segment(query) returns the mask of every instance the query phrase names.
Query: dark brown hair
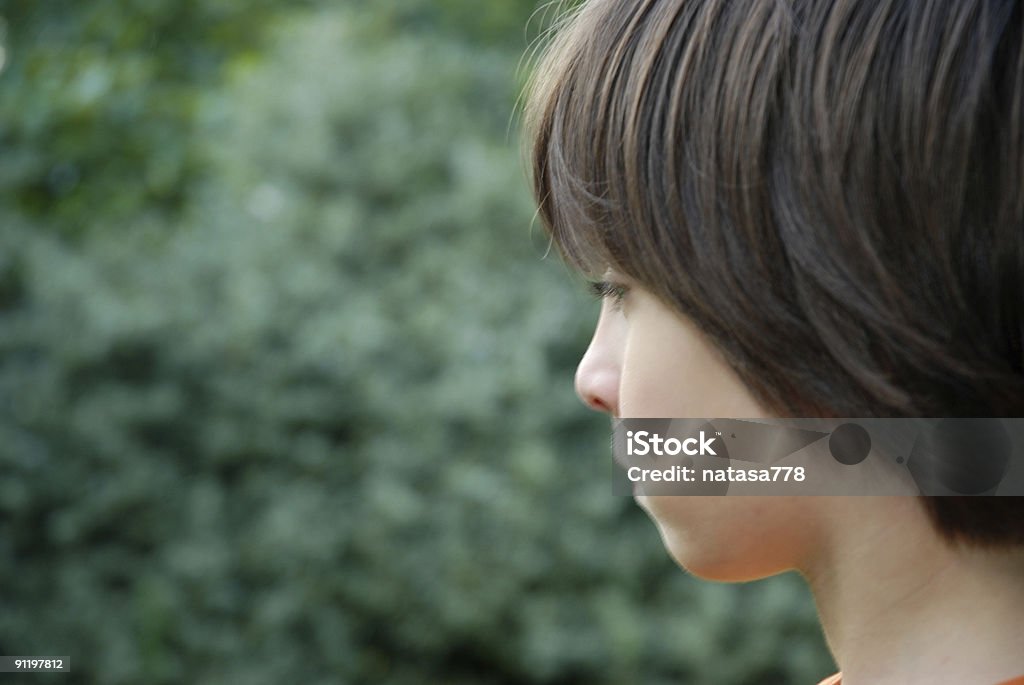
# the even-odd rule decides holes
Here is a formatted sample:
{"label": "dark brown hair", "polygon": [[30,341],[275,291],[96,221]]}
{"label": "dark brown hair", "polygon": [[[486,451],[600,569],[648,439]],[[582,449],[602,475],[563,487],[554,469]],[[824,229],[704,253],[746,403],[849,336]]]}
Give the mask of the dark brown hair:
{"label": "dark brown hair", "polygon": [[[763,405],[783,416],[1024,416],[1024,59],[1021,5],[1005,0],[591,0],[566,17],[537,68],[526,109],[535,191],[542,221],[565,258],[587,273],[613,268],[629,275],[700,326]],[[926,506],[944,534],[980,542],[1024,542],[1024,499],[1002,497],[979,503],[929,497]]]}

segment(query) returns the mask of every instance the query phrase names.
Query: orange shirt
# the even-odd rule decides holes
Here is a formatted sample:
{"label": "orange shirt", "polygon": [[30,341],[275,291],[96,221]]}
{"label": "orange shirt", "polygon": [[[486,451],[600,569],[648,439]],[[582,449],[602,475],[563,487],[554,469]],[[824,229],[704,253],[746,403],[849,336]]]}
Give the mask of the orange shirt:
{"label": "orange shirt", "polygon": [[[841,685],[841,673],[838,673],[823,680],[819,685]],[[995,685],[1024,685],[1024,675],[1012,679],[1001,682]]]}

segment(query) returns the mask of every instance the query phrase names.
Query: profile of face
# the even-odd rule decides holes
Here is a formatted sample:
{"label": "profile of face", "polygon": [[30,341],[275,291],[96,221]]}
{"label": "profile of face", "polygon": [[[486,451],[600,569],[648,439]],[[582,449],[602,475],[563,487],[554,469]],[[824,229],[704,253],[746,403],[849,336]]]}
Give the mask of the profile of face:
{"label": "profile of face", "polygon": [[[620,418],[764,418],[769,416],[706,337],[688,320],[633,280],[609,272],[596,288],[602,295],[601,313],[590,344],[576,371],[576,392],[587,407]],[[681,566],[698,576],[723,581],[748,581],[804,566],[815,548],[818,497],[698,496],[637,496],[637,501],[655,521],[667,550]]]}

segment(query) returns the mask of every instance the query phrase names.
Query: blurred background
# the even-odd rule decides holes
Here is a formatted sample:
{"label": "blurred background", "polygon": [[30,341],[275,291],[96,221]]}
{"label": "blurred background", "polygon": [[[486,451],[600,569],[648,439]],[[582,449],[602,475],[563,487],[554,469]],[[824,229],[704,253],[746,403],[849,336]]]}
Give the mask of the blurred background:
{"label": "blurred background", "polygon": [[0,13],[0,655],[70,655],[72,674],[20,676],[31,683],[656,683],[730,685],[815,682],[831,670],[808,593],[794,576],[733,587],[692,580],[669,560],[653,526],[629,499],[611,496],[608,421],[583,409],[572,393],[572,375],[599,308],[547,248],[529,195],[514,110],[529,69],[521,58],[552,17],[533,0],[118,0],[4,0]]}

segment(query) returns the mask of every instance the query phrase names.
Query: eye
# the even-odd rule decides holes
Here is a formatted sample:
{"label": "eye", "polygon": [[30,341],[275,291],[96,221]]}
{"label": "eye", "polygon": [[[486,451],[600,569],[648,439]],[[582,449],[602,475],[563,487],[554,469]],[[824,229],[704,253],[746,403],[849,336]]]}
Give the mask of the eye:
{"label": "eye", "polygon": [[620,308],[628,291],[628,287],[621,284],[602,280],[590,284],[590,289],[594,296],[602,300],[606,299],[610,301],[614,308]]}

